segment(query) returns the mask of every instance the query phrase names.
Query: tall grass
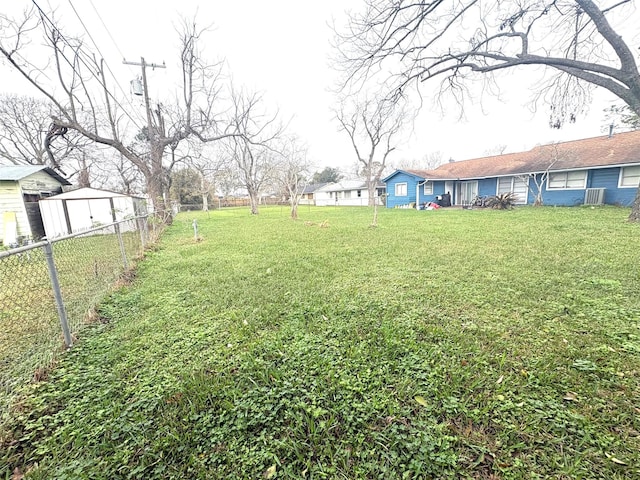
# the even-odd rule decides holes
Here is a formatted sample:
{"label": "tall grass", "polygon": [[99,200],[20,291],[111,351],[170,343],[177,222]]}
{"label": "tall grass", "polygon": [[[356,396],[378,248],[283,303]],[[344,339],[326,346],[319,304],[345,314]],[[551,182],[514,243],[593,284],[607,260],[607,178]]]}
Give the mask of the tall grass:
{"label": "tall grass", "polygon": [[[110,323],[97,326],[65,357],[48,381],[33,386],[15,412],[14,428],[4,440],[7,473],[17,468],[35,478],[594,478],[631,478],[640,476],[640,324],[638,226],[626,222],[627,210],[612,208],[520,208],[513,211],[443,210],[437,211],[381,210],[378,228],[369,228],[371,213],[367,208],[300,208],[301,221],[290,221],[287,210],[275,207],[250,217],[244,209],[180,216],[166,234],[160,248],[139,266],[137,281],[106,299],[99,311]],[[191,219],[198,219],[201,241],[194,241]]]}

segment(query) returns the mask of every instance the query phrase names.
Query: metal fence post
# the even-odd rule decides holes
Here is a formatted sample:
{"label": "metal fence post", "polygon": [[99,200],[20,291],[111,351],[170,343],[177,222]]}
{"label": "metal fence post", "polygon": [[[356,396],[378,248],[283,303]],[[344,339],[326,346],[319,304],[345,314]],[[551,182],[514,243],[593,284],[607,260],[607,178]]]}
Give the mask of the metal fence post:
{"label": "metal fence post", "polygon": [[146,247],[146,242],[145,225],[146,219],[140,216],[136,218],[136,224],[141,241],[141,251],[140,253],[144,252],[144,251]]}
{"label": "metal fence post", "polygon": [[63,333],[65,344],[68,349],[72,346],[72,340],[68,324],[66,312],[61,292],[54,260],[53,255],[52,244],[47,240],[43,247],[47,263],[51,284],[55,299],[57,310]]}
{"label": "metal fence post", "polygon": [[123,261],[123,264],[125,271],[128,267],[128,265],[125,248],[119,223],[115,223],[114,226],[115,230],[117,234],[119,244],[122,257]]}

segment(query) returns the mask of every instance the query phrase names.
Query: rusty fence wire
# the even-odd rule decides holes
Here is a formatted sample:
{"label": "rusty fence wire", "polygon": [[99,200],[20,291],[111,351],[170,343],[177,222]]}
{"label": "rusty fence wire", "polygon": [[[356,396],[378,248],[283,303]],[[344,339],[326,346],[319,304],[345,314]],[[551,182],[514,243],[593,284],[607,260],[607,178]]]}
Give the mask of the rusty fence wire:
{"label": "rusty fence wire", "polygon": [[143,253],[147,244],[154,243],[162,230],[146,217],[137,217],[83,232],[6,251],[0,251],[0,413],[0,424],[7,420],[12,400],[19,388],[41,377],[59,353],[72,346],[75,336],[92,318],[92,310]]}

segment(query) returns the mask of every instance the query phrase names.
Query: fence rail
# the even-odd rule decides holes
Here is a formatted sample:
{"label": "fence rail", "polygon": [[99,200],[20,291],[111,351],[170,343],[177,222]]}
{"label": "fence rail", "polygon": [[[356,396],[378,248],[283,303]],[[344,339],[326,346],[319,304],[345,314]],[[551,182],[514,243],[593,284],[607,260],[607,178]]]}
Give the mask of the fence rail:
{"label": "fence rail", "polygon": [[79,331],[87,324],[94,307],[109,291],[126,270],[142,255],[146,245],[153,242],[159,234],[159,228],[149,223],[147,217],[136,217],[67,236],[43,241],[30,245],[0,252],[0,413],[0,424],[6,420],[11,402],[19,388],[42,375],[58,354],[71,346]]}

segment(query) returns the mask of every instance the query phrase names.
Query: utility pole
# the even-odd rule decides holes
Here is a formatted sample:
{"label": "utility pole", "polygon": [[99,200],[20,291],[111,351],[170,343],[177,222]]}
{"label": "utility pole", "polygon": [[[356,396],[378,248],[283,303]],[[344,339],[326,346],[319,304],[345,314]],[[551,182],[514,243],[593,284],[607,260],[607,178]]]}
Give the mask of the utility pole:
{"label": "utility pole", "polygon": [[145,108],[147,117],[148,125],[148,135],[151,136],[152,134],[152,119],[151,114],[150,101],[148,93],[148,87],[146,73],[146,68],[150,67],[154,69],[157,68],[166,68],[165,62],[161,65],[154,63],[147,64],[142,56],[140,62],[129,62],[123,59],[123,64],[128,65],[140,66],[142,71],[143,88],[143,92],[145,103]]}
{"label": "utility pole", "polygon": [[124,58],[122,64],[140,66],[142,70],[143,90],[147,120],[147,133],[149,145],[150,161],[151,164],[146,175],[152,177],[156,177],[152,184],[154,188],[149,193],[150,198],[155,211],[164,214],[166,205],[165,190],[166,182],[163,177],[163,157],[165,148],[168,143],[164,133],[163,123],[159,106],[158,109],[158,120],[157,125],[154,125],[150,103],[146,73],[146,67],[157,68],[166,68],[165,64],[160,65],[154,63],[148,64],[142,56],[140,62],[128,62]]}

